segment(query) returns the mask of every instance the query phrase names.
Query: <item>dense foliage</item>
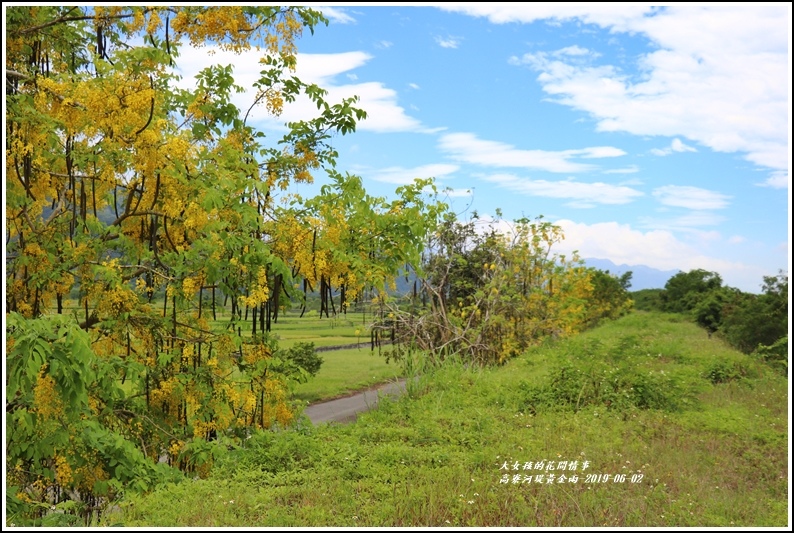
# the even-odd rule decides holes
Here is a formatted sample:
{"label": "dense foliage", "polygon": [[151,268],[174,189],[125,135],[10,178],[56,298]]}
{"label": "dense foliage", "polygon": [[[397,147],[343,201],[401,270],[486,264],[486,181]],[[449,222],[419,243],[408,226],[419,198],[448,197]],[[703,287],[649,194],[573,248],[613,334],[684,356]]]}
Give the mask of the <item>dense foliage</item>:
{"label": "dense foliage", "polygon": [[299,342],[284,351],[285,359],[303,370],[310,376],[315,376],[319,371],[323,362],[323,358],[317,354],[315,347],[313,342]]}
{"label": "dense foliage", "polygon": [[701,269],[696,269],[685,273],[680,272],[669,279],[665,286],[664,290],[660,295],[662,310],[670,312],[682,312],[691,310],[705,294],[722,286],[722,280],[719,274]]}
{"label": "dense foliage", "polygon": [[552,252],[553,246],[564,238],[561,228],[539,218],[533,221],[526,219],[516,221],[509,233],[499,232],[492,227],[484,232],[478,231],[476,217],[464,223],[449,215],[432,236],[428,245],[421,286],[414,291],[409,305],[392,304],[380,326],[398,341],[388,354],[399,359],[417,349],[426,353],[431,365],[453,355],[475,365],[500,364],[524,351],[527,347],[546,339],[569,336],[606,318],[615,318],[632,308],[627,289],[631,274],[619,279],[598,270],[584,267],[576,256],[569,258]]}
{"label": "dense foliage", "polygon": [[[331,135],[350,133],[366,114],[355,106],[355,97],[334,104],[326,102],[324,89],[293,77],[297,37],[326,20],[314,9],[275,6],[75,7],[33,5],[9,7],[6,12],[6,281],[8,393],[6,439],[11,504],[30,508],[74,497],[84,502],[167,479],[160,461],[202,474],[211,459],[210,441],[242,437],[251,429],[290,424],[294,415],[288,394],[288,383],[316,370],[318,361],[279,353],[266,332],[285,300],[311,290],[341,290],[351,302],[364,287],[384,288],[404,264],[417,261],[427,232],[442,206],[428,200],[429,179],[399,188],[392,201],[367,195],[358,177],[337,173]],[[239,109],[232,99],[237,91],[232,65],[209,64],[183,89],[175,73],[182,43],[207,47],[209,63],[216,48],[238,53],[259,49],[259,74],[250,108]],[[277,117],[285,104],[301,97],[316,103],[317,118],[288,124],[284,136],[267,136],[249,123],[254,105]],[[291,183],[310,183],[317,172],[327,172],[328,182],[315,199],[288,193]],[[228,327],[220,331],[210,323],[217,295],[233,305]],[[251,336],[242,336],[250,312]]]}
{"label": "dense foliage", "polygon": [[660,295],[663,289],[640,289],[642,290],[632,291],[631,294],[632,299],[634,302],[634,308],[638,310],[648,311],[661,310]]}

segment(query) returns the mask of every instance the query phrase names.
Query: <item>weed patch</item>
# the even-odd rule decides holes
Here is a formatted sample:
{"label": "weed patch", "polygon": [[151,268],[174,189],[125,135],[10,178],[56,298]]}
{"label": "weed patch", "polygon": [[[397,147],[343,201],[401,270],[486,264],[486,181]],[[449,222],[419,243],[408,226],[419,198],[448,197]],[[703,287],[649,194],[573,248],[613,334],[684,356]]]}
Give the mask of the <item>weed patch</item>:
{"label": "weed patch", "polygon": [[680,409],[686,393],[678,381],[671,375],[662,371],[656,372],[626,363],[617,367],[597,360],[585,363],[563,365],[552,370],[546,382],[538,386],[523,382],[519,385],[521,393],[518,407],[520,411],[525,411],[534,414],[544,410],[569,410],[575,412],[589,406],[601,406],[609,409],[620,410],[631,408],[646,409],[658,409],[672,412]]}
{"label": "weed patch", "polygon": [[712,383],[717,384],[730,382],[744,379],[754,374],[750,366],[746,362],[742,361],[732,360],[724,358],[719,358],[709,364],[707,369],[704,373],[704,377]]}

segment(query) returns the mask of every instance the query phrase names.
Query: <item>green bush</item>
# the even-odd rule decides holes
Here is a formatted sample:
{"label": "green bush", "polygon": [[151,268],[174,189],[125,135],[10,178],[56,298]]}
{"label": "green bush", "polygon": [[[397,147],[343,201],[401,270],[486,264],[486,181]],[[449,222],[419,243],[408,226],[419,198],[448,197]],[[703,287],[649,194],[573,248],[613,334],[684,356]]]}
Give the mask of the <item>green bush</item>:
{"label": "green bush", "polygon": [[784,375],[788,375],[788,336],[784,336],[769,346],[760,344],[753,353],[753,354],[780,372]]}
{"label": "green bush", "polygon": [[316,353],[314,343],[312,342],[301,342],[284,351],[283,357],[288,361],[303,369],[312,376],[316,376],[320,369],[324,359]]}
{"label": "green bush", "polygon": [[718,359],[711,363],[703,376],[714,384],[725,383],[742,379],[748,376],[749,372],[748,366],[744,363],[722,358],[724,359]]}
{"label": "green bush", "polygon": [[637,368],[632,365],[611,366],[601,362],[594,362],[586,368],[578,368],[570,364],[563,365],[553,370],[546,383],[539,386],[532,386],[525,382],[520,383],[520,392],[519,409],[534,413],[545,410],[571,410],[575,412],[589,406],[601,406],[615,410],[632,408],[674,411],[680,408],[684,394],[680,386],[674,378],[668,374]]}
{"label": "green bush", "polygon": [[257,430],[253,432],[242,447],[238,448],[232,456],[222,458],[218,463],[218,470],[268,472],[273,474],[309,468],[314,464],[321,460],[324,452],[321,445],[311,431],[288,431],[278,432]]}

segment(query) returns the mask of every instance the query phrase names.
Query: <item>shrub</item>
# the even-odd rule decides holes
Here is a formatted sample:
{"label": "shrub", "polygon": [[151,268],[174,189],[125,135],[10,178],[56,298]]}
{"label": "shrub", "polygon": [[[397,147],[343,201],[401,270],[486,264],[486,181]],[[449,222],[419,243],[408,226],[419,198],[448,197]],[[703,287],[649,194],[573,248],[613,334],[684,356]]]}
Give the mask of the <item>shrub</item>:
{"label": "shrub", "polygon": [[718,359],[712,362],[704,374],[704,377],[714,384],[725,383],[742,379],[748,376],[749,372],[747,365],[741,362],[733,361],[724,359]]}
{"label": "shrub", "polygon": [[319,371],[324,360],[317,353],[313,342],[302,342],[296,344],[292,347],[284,351],[283,357],[288,361],[303,369],[312,376],[316,376]]}
{"label": "shrub", "polygon": [[788,336],[784,336],[772,344],[768,345],[759,344],[753,354],[780,372],[784,375],[788,375]]}
{"label": "shrub", "polygon": [[219,463],[220,471],[226,469],[236,472],[252,471],[257,472],[267,472],[274,474],[308,468],[322,460],[323,450],[319,442],[311,432],[285,431],[279,432],[256,430],[235,453],[223,458],[223,462]]}
{"label": "shrub", "polygon": [[576,412],[587,406],[600,406],[617,410],[629,408],[656,409],[672,411],[678,410],[684,395],[678,382],[668,374],[640,369],[628,365],[611,366],[601,362],[594,362],[586,368],[577,368],[569,363],[554,369],[546,383],[540,386],[532,386],[525,382],[521,383],[519,409],[535,413],[542,410],[572,410]]}

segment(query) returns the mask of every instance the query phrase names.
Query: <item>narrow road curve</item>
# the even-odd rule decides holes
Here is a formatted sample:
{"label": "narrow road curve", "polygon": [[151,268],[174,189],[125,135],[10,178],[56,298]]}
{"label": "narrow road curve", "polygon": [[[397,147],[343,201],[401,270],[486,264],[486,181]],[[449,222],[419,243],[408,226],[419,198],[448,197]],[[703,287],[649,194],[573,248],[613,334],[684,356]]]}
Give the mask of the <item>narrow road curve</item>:
{"label": "narrow road curve", "polygon": [[322,423],[333,422],[346,423],[355,421],[358,413],[372,409],[377,405],[379,398],[384,396],[397,397],[405,391],[406,385],[406,379],[400,379],[372,389],[346,397],[313,404],[304,409],[304,414],[316,425]]}

